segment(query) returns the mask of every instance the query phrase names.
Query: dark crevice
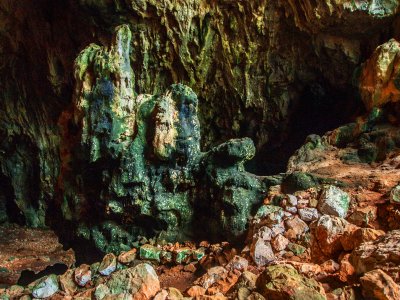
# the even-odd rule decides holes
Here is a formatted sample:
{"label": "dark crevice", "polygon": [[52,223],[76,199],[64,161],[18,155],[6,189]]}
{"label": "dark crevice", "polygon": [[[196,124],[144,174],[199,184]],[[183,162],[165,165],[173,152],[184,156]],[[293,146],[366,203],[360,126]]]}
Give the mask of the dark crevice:
{"label": "dark crevice", "polygon": [[68,267],[64,264],[55,264],[55,265],[47,267],[46,269],[40,272],[36,273],[32,271],[28,270],[24,270],[21,274],[21,275],[18,281],[18,285],[26,286],[31,283],[38,279],[51,274],[60,275],[64,274],[67,271]]}

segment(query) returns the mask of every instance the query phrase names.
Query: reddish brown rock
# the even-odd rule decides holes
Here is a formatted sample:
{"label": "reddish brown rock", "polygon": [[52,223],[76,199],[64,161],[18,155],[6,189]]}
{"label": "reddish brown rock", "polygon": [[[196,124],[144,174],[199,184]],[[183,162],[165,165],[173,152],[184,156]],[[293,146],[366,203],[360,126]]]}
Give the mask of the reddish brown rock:
{"label": "reddish brown rock", "polygon": [[334,256],[339,254],[343,249],[341,242],[341,238],[345,232],[351,232],[358,228],[345,220],[336,216],[324,215],[316,222],[311,224],[311,231],[312,235],[311,244],[311,253],[312,259],[318,262],[322,262],[333,257]]}
{"label": "reddish brown rock", "polygon": [[380,237],[374,241],[366,242],[354,249],[351,255],[350,260],[354,267],[357,274],[362,274],[377,269],[381,269],[392,277],[396,282],[400,282],[400,230],[393,230]]}
{"label": "reddish brown rock", "polygon": [[274,250],[277,251],[281,251],[285,249],[289,243],[289,241],[287,238],[282,235],[278,235],[272,240],[271,244]]}
{"label": "reddish brown rock", "polygon": [[343,282],[347,282],[351,281],[355,273],[355,271],[353,265],[349,262],[350,254],[345,254],[340,261],[339,275],[339,279]]}
{"label": "reddish brown rock", "polygon": [[296,216],[294,217],[289,219],[285,221],[285,225],[288,231],[289,230],[293,230],[296,235],[297,236],[298,236],[304,233],[309,230],[309,228],[307,224],[302,220],[298,217]]}
{"label": "reddish brown rock", "polygon": [[359,228],[354,231],[348,231],[344,232],[344,233],[340,239],[340,241],[345,251],[351,251],[362,243],[364,242],[373,241],[377,239],[379,237],[385,234],[385,232],[381,230],[377,230],[369,228]]}
{"label": "reddish brown rock", "polygon": [[365,273],[360,279],[362,290],[363,295],[366,299],[377,300],[396,300],[400,299],[400,290],[398,285],[394,282],[392,278],[380,269],[378,269]]}
{"label": "reddish brown rock", "polygon": [[199,285],[207,289],[215,283],[220,280],[221,280],[225,279],[228,275],[228,271],[224,268],[220,266],[218,266],[209,269],[206,274],[196,280],[194,284]]}
{"label": "reddish brown rock", "polygon": [[186,291],[186,292],[188,296],[193,297],[195,297],[205,295],[206,290],[205,288],[201,286],[196,285],[191,287]]}

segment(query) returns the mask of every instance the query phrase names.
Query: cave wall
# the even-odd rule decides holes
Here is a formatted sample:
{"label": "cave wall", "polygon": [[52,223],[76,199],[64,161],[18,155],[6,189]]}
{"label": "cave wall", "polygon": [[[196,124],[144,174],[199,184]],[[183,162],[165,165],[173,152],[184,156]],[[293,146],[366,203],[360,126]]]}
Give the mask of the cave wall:
{"label": "cave wall", "polygon": [[133,33],[130,57],[134,80],[134,88],[137,93],[157,94],[162,92],[172,83],[181,82],[192,88],[199,98],[199,115],[202,131],[202,148],[206,149],[229,138],[248,136],[254,140],[258,153],[257,158],[258,172],[272,172],[282,168],[280,163],[268,170],[271,161],[285,160],[311,130],[323,132],[334,127],[360,113],[364,109],[358,98],[357,89],[351,82],[357,78],[357,67],[368,58],[376,47],[391,38],[399,38],[399,5],[397,1],[266,1],[211,1],[187,0],[183,1],[65,0],[14,1],[2,0],[0,4],[0,145],[0,169],[2,181],[2,199],[11,198],[21,212],[11,219],[36,227],[46,225],[46,212],[57,206],[55,196],[60,189],[59,178],[63,153],[60,149],[61,132],[59,122],[61,113],[71,107],[74,90],[73,63],[79,52],[92,42],[108,47],[115,27],[127,23]]}

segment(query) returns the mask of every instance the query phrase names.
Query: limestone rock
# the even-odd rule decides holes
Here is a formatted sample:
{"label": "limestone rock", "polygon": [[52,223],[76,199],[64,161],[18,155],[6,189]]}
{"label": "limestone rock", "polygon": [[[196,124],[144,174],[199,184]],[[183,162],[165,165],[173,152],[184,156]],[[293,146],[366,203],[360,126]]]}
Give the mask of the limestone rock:
{"label": "limestone rock", "polygon": [[204,287],[196,285],[192,286],[185,292],[191,297],[196,297],[200,296],[205,295],[206,289]]}
{"label": "limestone rock", "polygon": [[323,192],[319,200],[318,208],[321,213],[326,214],[333,215],[338,217],[345,218],[347,214],[348,208],[349,210],[350,197],[347,193],[343,191],[339,188],[331,185],[324,188]]}
{"label": "limestone rock", "polygon": [[257,290],[265,297],[272,300],[289,299],[297,300],[306,299],[325,300],[326,298],[324,290],[320,284],[313,279],[310,279],[298,273],[296,269],[289,265],[275,265],[273,266],[268,266],[258,278],[257,281]]}
{"label": "limestone rock", "polygon": [[144,244],[146,245],[141,246],[139,250],[140,258],[146,260],[151,260],[160,261],[160,259],[161,249],[158,248],[149,244]]}
{"label": "limestone rock", "polygon": [[235,288],[245,287],[246,288],[250,290],[254,290],[256,287],[256,283],[258,276],[255,274],[249,271],[244,271],[240,276],[235,286]]}
{"label": "limestone rock", "polygon": [[58,238],[54,231],[45,229],[23,227],[15,224],[5,224],[0,226],[0,271],[0,284],[12,285],[17,283],[23,271],[28,270],[38,273],[44,270],[48,267],[58,264],[64,265],[70,268],[75,262],[75,255],[72,249],[65,251],[60,243]]}
{"label": "limestone rock", "polygon": [[86,264],[83,264],[76,268],[74,272],[74,277],[75,281],[78,285],[83,287],[84,286],[91,280],[92,276],[92,272],[90,266]]}
{"label": "limestone rock", "polygon": [[75,281],[74,270],[72,269],[68,269],[64,274],[59,277],[60,286],[61,290],[65,292],[68,295],[72,295],[77,291],[78,287]]}
{"label": "limestone rock", "polygon": [[132,262],[136,259],[137,253],[137,252],[136,248],[134,248],[128,251],[124,252],[122,252],[118,257],[118,262],[125,264],[128,264]]}
{"label": "limestone rock", "polygon": [[183,300],[184,298],[182,294],[178,289],[170,287],[171,288],[164,289],[159,292],[153,299],[154,300]]}
{"label": "limestone rock", "polygon": [[282,235],[278,235],[272,240],[271,244],[274,250],[277,251],[281,251],[285,249],[289,243],[289,240]]}
{"label": "limestone rock", "polygon": [[153,267],[146,263],[142,263],[134,267],[114,272],[106,283],[105,285],[109,288],[111,295],[116,295],[128,293],[133,295],[133,300],[145,300],[150,299],[156,295],[160,288],[160,283],[156,273]]}
{"label": "limestone rock", "polygon": [[243,272],[247,270],[249,263],[246,258],[236,255],[228,262],[228,263],[225,267],[228,271],[232,271],[237,270],[241,272]]}
{"label": "limestone rock", "polygon": [[58,280],[56,275],[49,275],[31,284],[32,288],[32,296],[35,298],[46,298],[50,297],[56,293],[59,289],[59,287]]}
{"label": "limestone rock", "polygon": [[199,285],[206,289],[210,287],[219,280],[227,278],[228,272],[224,267],[219,266],[208,269],[206,274],[196,280],[194,284]]}
{"label": "limestone rock", "polygon": [[359,228],[354,231],[346,231],[342,236],[340,239],[342,245],[344,250],[347,251],[351,251],[362,243],[364,242],[373,241],[377,239],[379,237],[385,234],[385,232],[381,230],[377,230],[369,228]]}
{"label": "limestone rock", "polygon": [[303,208],[298,210],[298,213],[301,219],[306,222],[310,222],[318,219],[319,215],[318,214],[318,210],[315,208],[310,208],[306,207],[308,208]]}
{"label": "limestone rock", "polygon": [[393,300],[400,299],[400,289],[398,285],[394,282],[392,278],[380,269],[375,269],[364,274],[360,279],[363,294],[366,299],[383,300]]}
{"label": "limestone rock", "polygon": [[189,263],[192,257],[192,251],[190,248],[186,247],[181,247],[175,251],[175,261],[177,264],[188,263]]}
{"label": "limestone rock", "polygon": [[254,262],[255,262],[257,266],[263,266],[274,261],[276,257],[272,249],[271,243],[260,238],[256,238],[253,242],[251,246],[250,252]]}
{"label": "limestone rock", "polygon": [[101,275],[108,276],[116,270],[117,266],[117,257],[112,253],[110,253],[105,256],[100,264],[98,271]]}

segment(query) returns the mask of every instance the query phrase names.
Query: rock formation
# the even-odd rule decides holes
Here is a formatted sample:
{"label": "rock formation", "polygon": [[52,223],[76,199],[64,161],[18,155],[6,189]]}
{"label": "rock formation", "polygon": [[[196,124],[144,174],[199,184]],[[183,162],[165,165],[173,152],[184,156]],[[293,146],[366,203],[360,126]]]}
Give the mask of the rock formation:
{"label": "rock formation", "polygon": [[[0,291],[0,299],[171,299],[397,299],[399,294],[400,166],[400,44],[400,3],[396,1],[308,1],[225,1],[209,2],[200,0],[160,1],[112,0],[22,1],[0,0],[0,87],[0,233]],[[54,231],[65,248],[73,247],[78,255],[75,266],[73,250],[62,250]]]}
{"label": "rock formation", "polygon": [[250,215],[262,201],[271,178],[254,176],[244,170],[244,163],[255,155],[254,143],[249,138],[233,139],[206,152],[200,152],[200,126],[198,118],[198,98],[190,88],[180,84],[172,85],[164,92],[158,95],[136,94],[134,90],[134,77],[129,58],[132,34],[127,25],[117,27],[110,49],[92,44],[83,50],[75,61],[76,91],[71,109],[62,114],[60,122],[63,134],[61,163],[60,190],[62,217],[72,224],[77,224],[77,235],[94,241],[97,247],[103,251],[118,251],[124,248],[130,248],[139,235],[153,234],[162,231],[160,238],[164,238],[170,241],[194,238],[193,234],[208,234],[210,239],[222,237],[232,239],[243,236]]}

